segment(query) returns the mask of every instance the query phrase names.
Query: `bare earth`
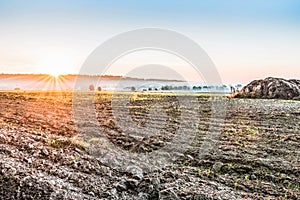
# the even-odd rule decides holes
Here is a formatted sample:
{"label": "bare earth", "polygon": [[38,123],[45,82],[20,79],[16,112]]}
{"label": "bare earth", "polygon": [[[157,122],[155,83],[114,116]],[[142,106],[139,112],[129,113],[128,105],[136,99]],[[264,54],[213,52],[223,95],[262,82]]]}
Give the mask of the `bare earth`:
{"label": "bare earth", "polygon": [[[169,165],[162,167],[157,167],[150,171],[145,171],[140,169],[123,171],[111,166],[101,157],[91,154],[87,141],[82,141],[78,135],[78,129],[73,119],[72,101],[73,97],[73,92],[29,92],[17,91],[7,92],[1,91],[0,97],[0,199],[229,199],[300,199],[300,133],[300,101],[245,99],[224,99],[227,107],[224,127],[212,122],[211,97],[206,95],[198,95],[197,100],[199,111],[191,110],[183,120],[193,119],[196,114],[200,116],[198,120],[196,136],[184,153],[179,155],[178,159]],[[153,126],[158,128],[160,124],[165,124],[157,134],[140,140],[136,137],[125,134],[113,118],[111,106],[111,93],[101,92],[96,94],[94,103],[97,113],[97,119],[101,129],[111,143],[123,150],[139,153],[144,153],[156,151],[172,141],[181,123],[182,108],[174,95],[158,93],[134,93],[135,97],[126,105],[129,109],[132,120],[141,127]],[[199,157],[199,149],[211,126],[221,127],[221,133],[213,150],[203,157]],[[163,105],[166,115],[158,115],[156,121],[147,124],[150,108],[155,102]],[[189,104],[190,99],[187,94],[185,101]],[[89,142],[98,142],[91,138]],[[98,141],[100,149],[102,143]]]}

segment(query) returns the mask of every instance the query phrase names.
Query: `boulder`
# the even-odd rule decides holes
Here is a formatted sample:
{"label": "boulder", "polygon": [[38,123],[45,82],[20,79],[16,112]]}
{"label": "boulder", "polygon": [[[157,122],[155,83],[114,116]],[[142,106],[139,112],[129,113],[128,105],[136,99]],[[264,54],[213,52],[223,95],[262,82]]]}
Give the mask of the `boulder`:
{"label": "boulder", "polygon": [[250,83],[244,87],[239,91],[235,92],[231,97],[236,98],[256,98],[271,99],[275,99],[300,100],[300,80],[292,79],[288,80],[281,78],[277,78],[270,77],[263,79],[259,80],[255,80]]}

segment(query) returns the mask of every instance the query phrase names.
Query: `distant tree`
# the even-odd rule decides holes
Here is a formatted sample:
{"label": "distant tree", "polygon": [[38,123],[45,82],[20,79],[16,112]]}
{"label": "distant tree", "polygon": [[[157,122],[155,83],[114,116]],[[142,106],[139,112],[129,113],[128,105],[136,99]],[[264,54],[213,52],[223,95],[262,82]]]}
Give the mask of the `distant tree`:
{"label": "distant tree", "polygon": [[136,89],[133,85],[131,88],[131,91],[136,91]]}
{"label": "distant tree", "polygon": [[98,86],[97,89],[97,91],[102,91],[102,90],[101,86]]}
{"label": "distant tree", "polygon": [[170,86],[165,85],[167,86],[162,86],[161,90],[170,90],[171,89]]}
{"label": "distant tree", "polygon": [[183,86],[183,90],[189,90],[189,87],[187,86]]}
{"label": "distant tree", "polygon": [[90,91],[94,91],[95,89],[95,87],[92,83],[90,86],[89,84],[89,89]]}
{"label": "distant tree", "polygon": [[231,86],[230,87],[231,93],[235,93],[236,91],[235,87]]}
{"label": "distant tree", "polygon": [[150,87],[149,86],[148,91],[152,91],[152,88]]}
{"label": "distant tree", "polygon": [[15,88],[13,89],[15,90],[22,90],[18,87],[17,87]]}

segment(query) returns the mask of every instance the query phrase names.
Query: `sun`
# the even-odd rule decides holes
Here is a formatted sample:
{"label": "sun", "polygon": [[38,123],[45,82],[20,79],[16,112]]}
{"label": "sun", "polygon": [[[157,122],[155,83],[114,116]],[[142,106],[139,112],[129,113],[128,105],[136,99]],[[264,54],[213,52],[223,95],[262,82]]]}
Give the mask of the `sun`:
{"label": "sun", "polygon": [[58,71],[54,71],[54,70],[48,73],[48,74],[53,77],[56,78],[57,78],[61,75],[63,75]]}
{"label": "sun", "polygon": [[39,73],[47,74],[53,77],[57,78],[61,75],[68,74],[70,69],[72,69],[73,63],[71,62],[71,58],[65,55],[50,54],[50,56],[48,55],[41,57],[37,65],[36,70],[37,71],[41,72]]}

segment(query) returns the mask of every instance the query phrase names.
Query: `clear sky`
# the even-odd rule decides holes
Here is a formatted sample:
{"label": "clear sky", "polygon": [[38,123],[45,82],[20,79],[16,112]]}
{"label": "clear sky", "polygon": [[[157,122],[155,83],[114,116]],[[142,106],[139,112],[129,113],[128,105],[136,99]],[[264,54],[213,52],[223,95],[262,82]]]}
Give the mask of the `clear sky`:
{"label": "clear sky", "polygon": [[[126,0],[115,1],[101,0],[72,0],[30,1],[0,0],[0,73],[54,73],[78,73],[80,67],[89,54],[104,41],[117,34],[134,29],[146,27],[156,27],[174,30],[187,36],[196,42],[209,54],[216,66],[224,83],[235,83],[239,82],[246,83],[253,79],[262,78],[269,76],[274,76],[288,78],[300,78],[300,1],[284,0],[213,0],[209,1],[169,0],[136,1]],[[134,59],[119,64],[129,67],[136,64]],[[118,70],[116,69],[110,72],[118,75]],[[168,65],[168,60],[161,61]],[[156,54],[157,58],[164,56]],[[188,66],[182,65],[182,69]]]}

